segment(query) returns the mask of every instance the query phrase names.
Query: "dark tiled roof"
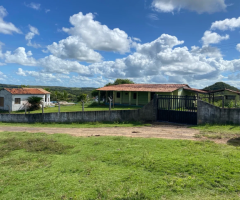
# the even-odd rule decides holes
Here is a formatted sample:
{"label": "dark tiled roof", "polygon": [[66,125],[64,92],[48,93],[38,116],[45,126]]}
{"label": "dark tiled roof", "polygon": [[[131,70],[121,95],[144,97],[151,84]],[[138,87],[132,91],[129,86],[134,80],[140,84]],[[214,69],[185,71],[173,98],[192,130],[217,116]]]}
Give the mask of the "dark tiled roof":
{"label": "dark tiled roof", "polygon": [[49,94],[51,93],[43,89],[39,88],[4,88],[4,89],[12,94],[26,95],[31,94],[29,95],[33,94],[31,95],[45,94]]}
{"label": "dark tiled roof", "polygon": [[184,90],[192,91],[195,92],[204,94],[208,94],[208,92],[203,90],[192,88],[184,88]]}
{"label": "dark tiled roof", "polygon": [[228,89],[222,89],[218,90],[208,91],[208,93],[215,93],[225,91],[225,90],[228,91],[239,94],[240,96],[240,92]]}

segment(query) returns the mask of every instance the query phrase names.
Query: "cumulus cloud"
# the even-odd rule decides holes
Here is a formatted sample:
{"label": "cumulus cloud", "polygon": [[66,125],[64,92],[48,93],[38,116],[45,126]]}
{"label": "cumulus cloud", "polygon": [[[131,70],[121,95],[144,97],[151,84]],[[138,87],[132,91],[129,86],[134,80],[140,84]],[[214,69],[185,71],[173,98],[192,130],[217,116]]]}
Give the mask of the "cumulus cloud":
{"label": "cumulus cloud", "polygon": [[203,44],[206,45],[212,44],[216,44],[222,41],[222,40],[226,40],[229,39],[229,35],[226,34],[225,36],[222,36],[216,33],[217,32],[205,31],[204,35],[201,40],[202,40]]}
{"label": "cumulus cloud", "polygon": [[47,46],[47,48],[53,55],[64,59],[68,58],[73,59],[77,59],[78,61],[95,62],[99,62],[102,60],[102,56],[97,52],[89,48],[82,40],[82,39],[77,36],[69,36],[69,37],[60,41],[59,42],[59,43],[54,42],[52,45]]}
{"label": "cumulus cloud", "polygon": [[5,44],[1,42],[0,42],[0,59],[3,59],[2,46]]}
{"label": "cumulus cloud", "polygon": [[239,18],[235,18],[229,19],[228,18],[224,20],[218,21],[214,21],[216,22],[212,23],[211,28],[211,30],[214,30],[218,29],[224,31],[229,30],[233,30],[231,31],[235,30],[235,29],[240,27],[240,16]]}
{"label": "cumulus cloud", "polygon": [[75,72],[82,75],[86,75],[87,76],[91,74],[88,67],[84,65],[81,65],[79,62],[75,61],[64,60],[60,58],[51,55],[44,58],[38,60],[37,64],[42,67],[43,67],[44,72],[53,73],[57,73],[68,74],[71,72]]}
{"label": "cumulus cloud", "polygon": [[[220,74],[225,71],[240,71],[240,59],[228,61],[229,60],[224,60],[219,49],[209,46],[198,47],[194,46],[190,49],[183,45],[184,41],[179,40],[177,37],[166,34],[162,34],[159,38],[151,42],[142,44],[136,44],[136,52],[135,52],[123,58],[112,61],[104,61],[98,62],[88,65],[81,65],[78,61],[66,60],[63,59],[54,55],[47,56],[36,61],[32,56],[31,52],[26,53],[24,48],[18,48],[14,53],[8,52],[4,53],[5,61],[6,62],[16,63],[29,66],[39,66],[41,70],[36,73],[19,69],[17,73],[22,76],[31,76],[36,79],[44,74],[51,74],[58,78],[61,76],[70,76],[68,84],[74,84],[74,81],[81,83],[82,82],[92,84],[95,80],[96,77],[101,77],[100,82],[103,83],[108,80],[112,80],[118,78],[129,78],[137,82],[160,83],[175,82],[173,83],[181,82],[192,84],[196,87],[198,83],[206,82],[210,83],[223,78],[224,77]],[[100,83],[95,83],[95,86],[101,86]],[[77,73],[78,75],[73,75],[70,73]],[[51,80],[55,80],[53,76]]]}
{"label": "cumulus cloud", "polygon": [[240,42],[239,44],[237,44],[236,48],[240,53]]}
{"label": "cumulus cloud", "polygon": [[15,63],[26,66],[36,66],[37,64],[36,60],[32,57],[32,52],[30,51],[26,52],[24,47],[18,47],[13,53],[10,51],[8,51],[4,54],[3,54],[6,63]]}
{"label": "cumulus cloud", "polygon": [[164,34],[154,41],[150,43],[140,44],[137,47],[136,52],[122,59],[118,59],[113,62],[113,61],[98,63],[88,66],[92,71],[101,75],[107,78],[115,78],[120,77],[138,79],[136,78],[149,76],[150,77],[159,76],[163,77],[186,76],[193,77],[199,75],[204,75],[215,72],[217,70],[217,66],[214,66],[214,61],[207,58],[205,54],[196,51],[193,53],[189,51],[187,47],[177,47],[175,46],[183,44],[183,41],[178,40],[175,36],[171,36],[166,34]]}
{"label": "cumulus cloud", "polygon": [[8,14],[6,9],[2,6],[0,6],[0,33],[7,34],[12,34],[13,32],[21,34],[19,33],[21,33],[20,29],[16,28],[15,25],[9,22],[6,22],[2,19]]}
{"label": "cumulus cloud", "polygon": [[153,0],[152,5],[157,11],[162,12],[172,12],[176,10],[185,9],[199,13],[205,13],[203,12],[212,13],[222,11],[223,11],[226,9],[227,5],[225,4],[225,0],[194,0]]}
{"label": "cumulus cloud", "polygon": [[26,6],[33,9],[38,10],[40,9],[41,5],[42,4],[31,2],[30,4],[26,4],[25,2],[25,6]]}
{"label": "cumulus cloud", "polygon": [[84,16],[82,12],[79,13],[74,15],[70,17],[70,23],[74,26],[70,28],[63,28],[63,31],[73,36],[77,36],[90,48],[95,50],[104,51],[111,51],[116,52],[125,53],[130,51],[131,43],[131,38],[123,31],[118,28],[113,29],[109,29],[106,25],[103,25],[99,22],[94,20],[94,16],[91,12],[85,15]]}
{"label": "cumulus cloud", "polygon": [[222,55],[219,49],[215,47],[209,46],[204,46],[201,48],[196,46],[192,46],[191,49],[191,53],[194,54],[200,54],[204,55],[208,57],[222,57]]}
{"label": "cumulus cloud", "polygon": [[59,82],[62,82],[62,79],[68,78],[70,77],[64,77],[60,75],[61,76],[57,75],[54,75],[50,73],[41,72],[33,71],[23,70],[22,68],[18,68],[18,71],[16,73],[17,75],[22,76],[30,76],[35,78],[35,80],[38,80],[42,82],[47,82],[52,81],[57,82],[55,81]]}
{"label": "cumulus cloud", "polygon": [[36,43],[32,43],[32,39],[33,39],[35,35],[40,35],[39,32],[37,28],[30,25],[29,26],[30,32],[27,33],[25,37],[26,40],[28,41],[27,46],[31,46],[35,48],[40,48],[41,46],[41,45]]}

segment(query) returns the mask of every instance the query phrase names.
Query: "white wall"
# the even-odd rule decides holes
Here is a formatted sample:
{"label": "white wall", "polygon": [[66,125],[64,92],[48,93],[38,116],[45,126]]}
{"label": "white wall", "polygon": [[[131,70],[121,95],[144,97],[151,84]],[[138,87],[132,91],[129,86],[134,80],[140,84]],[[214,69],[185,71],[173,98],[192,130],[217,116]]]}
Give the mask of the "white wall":
{"label": "white wall", "polygon": [[[45,103],[45,95],[12,95],[12,111],[24,110],[25,108],[26,103],[27,105],[27,99],[32,96],[34,96],[41,97]],[[19,98],[21,99],[21,103],[19,104],[15,104],[15,98]]]}
{"label": "white wall", "polygon": [[9,110],[9,106],[11,111],[12,108],[11,105],[12,105],[11,101],[12,103],[12,94],[5,90],[1,90],[0,93],[0,97],[4,97],[4,105],[2,108],[0,105],[0,109],[3,110]]}
{"label": "white wall", "polygon": [[[23,110],[25,109],[25,104],[26,106],[27,102],[28,97],[35,96],[43,98],[44,106],[50,105],[50,94],[46,94],[46,98],[47,102],[45,102],[45,95],[13,95],[7,91],[5,90],[1,90],[0,93],[0,97],[4,97],[4,107],[0,107],[0,109],[4,110],[8,110],[9,109],[8,106],[10,107],[10,111],[14,111]],[[21,100],[20,104],[15,104],[15,98],[20,98]]]}

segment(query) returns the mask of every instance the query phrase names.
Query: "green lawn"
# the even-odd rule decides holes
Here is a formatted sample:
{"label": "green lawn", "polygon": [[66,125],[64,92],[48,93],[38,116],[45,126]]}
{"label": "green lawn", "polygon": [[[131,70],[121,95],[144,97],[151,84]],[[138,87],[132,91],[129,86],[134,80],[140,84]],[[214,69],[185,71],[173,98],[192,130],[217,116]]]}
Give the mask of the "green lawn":
{"label": "green lawn", "polygon": [[211,125],[208,124],[204,125],[200,125],[191,127],[194,129],[200,130],[200,134],[197,136],[200,137],[204,136],[203,137],[220,139],[223,138],[229,138],[236,137],[240,136],[240,126],[238,125]]}
{"label": "green lawn", "polygon": [[32,134],[28,133],[20,133],[2,132],[0,135],[0,199],[82,199],[91,200],[100,199],[123,200],[190,199],[239,199],[240,189],[240,158],[239,147],[224,145],[219,145],[208,141],[202,142],[179,140],[151,139],[118,137],[73,137],[61,134],[47,135],[43,133]]}
{"label": "green lawn", "polygon": [[[77,105],[69,106],[60,106],[60,111],[63,112],[77,112],[82,111],[82,105],[80,104],[75,104]],[[109,110],[109,106],[105,105],[101,105],[97,106],[86,105],[84,108],[84,111],[107,111]],[[132,106],[122,106],[118,105],[111,109],[114,110],[127,110],[138,109],[142,107]],[[47,113],[59,112],[58,111],[58,107],[50,107],[48,108],[44,108],[44,112]],[[33,111],[29,112],[31,113],[42,113],[42,109],[39,110]],[[16,111],[11,113],[20,114],[21,114],[25,112],[26,111]],[[1,111],[6,113],[8,111]]]}
{"label": "green lawn", "polygon": [[111,127],[138,127],[147,126],[151,126],[151,124],[144,123],[140,122],[97,122],[79,123],[10,123],[0,122],[0,126],[8,126],[33,127],[40,127],[65,128],[92,128]]}

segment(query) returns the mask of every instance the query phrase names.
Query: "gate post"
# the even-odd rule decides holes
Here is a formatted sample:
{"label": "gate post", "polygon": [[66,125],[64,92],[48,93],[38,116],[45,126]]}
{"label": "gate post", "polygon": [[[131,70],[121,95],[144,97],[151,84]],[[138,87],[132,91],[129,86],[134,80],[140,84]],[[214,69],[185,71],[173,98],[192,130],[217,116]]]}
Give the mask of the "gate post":
{"label": "gate post", "polygon": [[154,121],[157,121],[158,115],[158,95],[156,94],[154,95],[153,104],[153,117]]}

